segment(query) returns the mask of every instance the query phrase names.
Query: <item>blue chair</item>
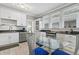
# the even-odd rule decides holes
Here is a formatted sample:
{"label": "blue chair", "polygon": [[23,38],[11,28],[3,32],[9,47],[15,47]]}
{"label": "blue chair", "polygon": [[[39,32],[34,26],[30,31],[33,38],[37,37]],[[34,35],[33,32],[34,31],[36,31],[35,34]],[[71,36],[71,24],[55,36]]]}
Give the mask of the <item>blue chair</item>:
{"label": "blue chair", "polygon": [[40,47],[36,48],[35,48],[32,53],[34,54],[32,55],[48,55],[49,53],[47,51]]}
{"label": "blue chair", "polygon": [[50,54],[53,55],[71,55],[61,50],[57,49],[55,51]]}

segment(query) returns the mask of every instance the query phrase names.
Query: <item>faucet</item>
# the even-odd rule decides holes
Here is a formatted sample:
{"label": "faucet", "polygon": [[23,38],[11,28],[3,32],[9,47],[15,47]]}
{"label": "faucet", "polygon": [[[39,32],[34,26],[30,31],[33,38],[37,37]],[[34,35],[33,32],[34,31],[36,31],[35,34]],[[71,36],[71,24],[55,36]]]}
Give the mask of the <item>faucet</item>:
{"label": "faucet", "polygon": [[73,29],[70,29],[70,33],[73,34]]}

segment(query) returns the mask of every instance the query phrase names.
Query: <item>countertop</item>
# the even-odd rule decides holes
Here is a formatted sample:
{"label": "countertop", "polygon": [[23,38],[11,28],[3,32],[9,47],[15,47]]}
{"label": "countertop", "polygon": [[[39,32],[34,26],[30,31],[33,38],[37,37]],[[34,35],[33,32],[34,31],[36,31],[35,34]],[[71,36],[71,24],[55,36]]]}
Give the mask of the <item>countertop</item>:
{"label": "countertop", "polygon": [[8,33],[19,32],[26,32],[28,31],[18,30],[0,30],[0,33]]}
{"label": "countertop", "polygon": [[78,35],[79,33],[79,31],[75,31],[71,32],[70,31],[66,31],[64,32],[56,32],[59,33],[63,34],[74,35]]}
{"label": "countertop", "polygon": [[48,33],[51,34],[57,34],[58,33],[71,35],[78,35],[79,33],[79,31],[72,31],[74,32],[70,31],[55,31],[45,30],[41,30],[41,32],[46,32],[48,35]]}

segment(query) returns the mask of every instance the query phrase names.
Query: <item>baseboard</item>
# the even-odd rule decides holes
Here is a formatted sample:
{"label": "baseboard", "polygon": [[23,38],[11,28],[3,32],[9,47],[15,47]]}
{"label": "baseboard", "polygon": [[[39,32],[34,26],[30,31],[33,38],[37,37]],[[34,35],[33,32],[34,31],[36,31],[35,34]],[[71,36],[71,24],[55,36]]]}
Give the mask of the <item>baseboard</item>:
{"label": "baseboard", "polygon": [[22,42],[18,42],[21,43],[28,42],[26,41],[20,41]]}
{"label": "baseboard", "polygon": [[19,46],[19,43],[11,43],[13,44],[9,44],[2,46],[0,46],[0,51],[5,50],[11,48],[18,46]]}

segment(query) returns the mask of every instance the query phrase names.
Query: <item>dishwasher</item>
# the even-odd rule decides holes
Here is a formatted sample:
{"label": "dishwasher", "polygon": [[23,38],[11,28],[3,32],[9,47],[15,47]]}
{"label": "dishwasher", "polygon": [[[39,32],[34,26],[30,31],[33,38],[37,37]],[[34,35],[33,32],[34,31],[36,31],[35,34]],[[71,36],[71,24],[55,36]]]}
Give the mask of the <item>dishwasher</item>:
{"label": "dishwasher", "polygon": [[19,32],[19,41],[20,43],[28,41],[26,39],[26,32]]}

